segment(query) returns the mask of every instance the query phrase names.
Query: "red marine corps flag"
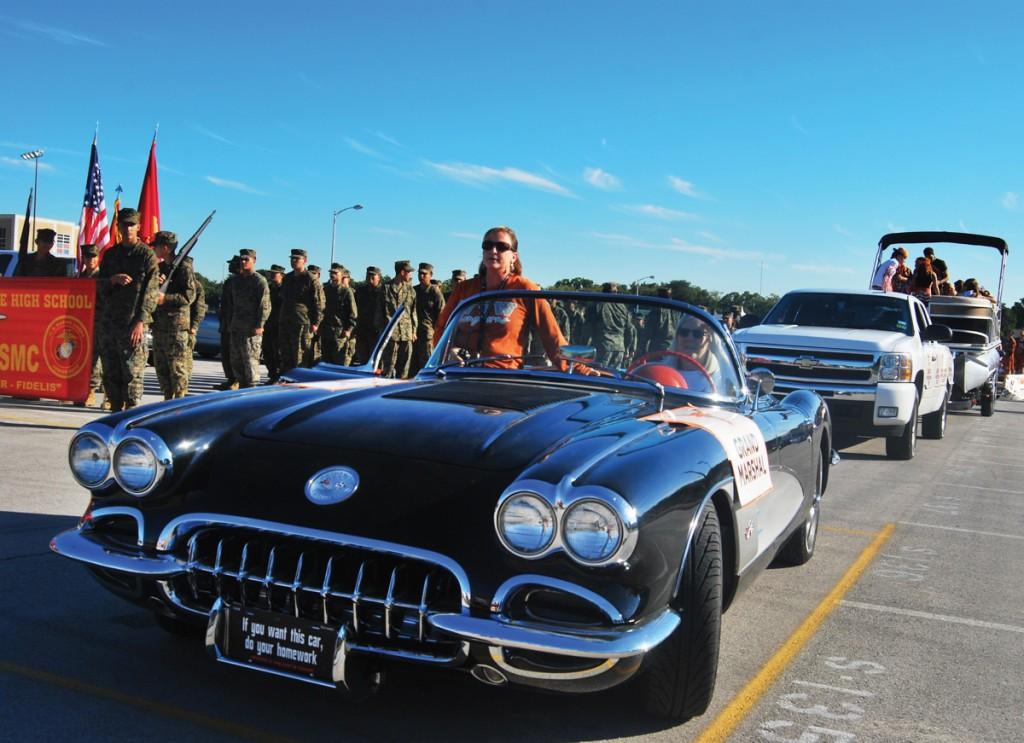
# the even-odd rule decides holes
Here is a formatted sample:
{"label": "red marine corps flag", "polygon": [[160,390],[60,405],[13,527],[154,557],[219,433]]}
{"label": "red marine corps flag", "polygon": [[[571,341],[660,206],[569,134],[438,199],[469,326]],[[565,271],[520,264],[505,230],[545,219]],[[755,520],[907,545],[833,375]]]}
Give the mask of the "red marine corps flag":
{"label": "red marine corps flag", "polygon": [[157,164],[155,150],[157,138],[154,134],[139,202],[138,210],[140,217],[139,239],[148,244],[160,229],[160,215],[157,170]]}
{"label": "red marine corps flag", "polygon": [[78,268],[82,266],[81,245],[94,244],[100,249],[100,256],[112,244],[107,217],[96,138],[94,137],[92,146],[80,224],[78,247]]}

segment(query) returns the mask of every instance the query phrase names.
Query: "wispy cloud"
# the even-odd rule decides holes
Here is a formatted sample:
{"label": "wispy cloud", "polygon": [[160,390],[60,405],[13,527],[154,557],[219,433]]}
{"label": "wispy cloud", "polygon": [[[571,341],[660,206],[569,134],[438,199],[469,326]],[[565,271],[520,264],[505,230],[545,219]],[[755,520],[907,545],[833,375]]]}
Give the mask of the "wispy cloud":
{"label": "wispy cloud", "polygon": [[584,169],[583,176],[587,183],[596,188],[604,190],[616,190],[620,188],[621,184],[620,180],[616,177],[599,168],[588,168]]}
{"label": "wispy cloud", "polygon": [[208,174],[204,179],[208,182],[219,187],[256,195],[266,195],[266,193],[255,188],[243,182],[216,177]]}
{"label": "wispy cloud", "polygon": [[554,181],[537,174],[511,167],[497,168],[481,165],[457,162],[449,163],[438,163],[426,161],[428,165],[441,175],[471,185],[482,185],[498,182],[510,182],[562,196],[575,197],[572,192]]}
{"label": "wispy cloud", "polygon": [[34,145],[21,142],[4,141],[0,141],[0,147],[26,151],[33,150],[38,148],[43,149],[45,153],[52,154],[62,154],[76,156],[88,155],[88,151],[75,150],[51,146],[44,146],[40,147],[38,144]]}
{"label": "wispy cloud", "polygon": [[379,159],[383,156],[377,151],[354,139],[349,137],[345,137],[344,140],[349,147],[355,151],[367,156]]}
{"label": "wispy cloud", "polygon": [[[1,156],[0,161],[7,166],[20,168],[35,169],[35,164],[31,161],[5,156]],[[54,171],[53,166],[39,159],[38,167],[40,171]]]}
{"label": "wispy cloud", "polygon": [[843,236],[852,238],[853,234],[842,226],[838,224],[833,224],[833,229],[839,234]]}
{"label": "wispy cloud", "polygon": [[624,205],[620,204],[614,208],[620,211],[654,217],[658,219],[669,221],[678,220],[694,220],[698,218],[695,214],[650,204],[632,205]]}
{"label": "wispy cloud", "polygon": [[790,269],[794,271],[802,273],[825,274],[851,274],[855,273],[854,269],[849,267],[837,266],[833,263],[825,264],[790,264]]}
{"label": "wispy cloud", "polygon": [[615,243],[627,247],[671,251],[702,256],[715,260],[757,260],[769,258],[764,252],[741,250],[724,247],[716,247],[692,243],[680,238],[670,238],[667,242],[656,243],[621,234],[592,232],[590,237]]}
{"label": "wispy cloud", "polygon": [[405,146],[396,139],[380,131],[376,131],[372,133],[376,137],[387,143],[397,147],[403,148]]}
{"label": "wispy cloud", "polygon": [[706,197],[697,191],[693,183],[684,179],[670,174],[667,178],[670,187],[679,193],[689,197],[701,199]]}
{"label": "wispy cloud", "polygon": [[700,236],[707,240],[714,242],[720,243],[724,242],[723,238],[707,230],[703,230],[696,233]]}
{"label": "wispy cloud", "polygon": [[235,147],[241,147],[237,143],[219,134],[200,125],[193,125],[193,129],[197,132],[215,141]]}
{"label": "wispy cloud", "polygon": [[300,82],[308,88],[315,90],[322,90],[323,86],[319,83],[315,81],[302,71],[296,73],[296,76]]}
{"label": "wispy cloud", "polygon": [[1018,211],[1020,207],[1020,198],[1018,193],[1012,192],[1006,192],[1001,200],[1001,203],[1004,208],[1010,211]]}
{"label": "wispy cloud", "polygon": [[0,16],[0,20],[11,22],[15,26],[31,34],[44,37],[50,40],[61,44],[74,46],[87,45],[102,47],[108,46],[105,42],[93,38],[70,30],[39,23],[24,19],[16,19]]}
{"label": "wispy cloud", "polygon": [[809,134],[808,130],[804,126],[799,118],[795,113],[790,116],[790,122],[793,128],[797,131],[805,135]]}
{"label": "wispy cloud", "polygon": [[450,232],[449,235],[460,239],[478,240],[482,238],[480,233],[464,232]]}

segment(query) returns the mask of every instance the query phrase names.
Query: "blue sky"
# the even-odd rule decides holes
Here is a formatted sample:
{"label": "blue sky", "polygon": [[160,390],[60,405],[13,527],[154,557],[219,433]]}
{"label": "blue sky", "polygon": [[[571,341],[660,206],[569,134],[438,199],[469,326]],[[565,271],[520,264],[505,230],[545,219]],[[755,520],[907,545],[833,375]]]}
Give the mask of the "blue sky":
{"label": "blue sky", "polygon": [[[358,276],[371,262],[388,270],[397,258],[432,262],[440,278],[478,264],[480,235],[492,224],[511,224],[519,235],[526,275],[543,284],[576,275],[627,282],[652,273],[660,280],[682,278],[711,289],[780,292],[803,286],[863,286],[880,235],[900,229],[948,229],[997,234],[1019,249],[1024,213],[1024,173],[1021,143],[1024,9],[1020,3],[873,2],[669,3],[558,2],[188,3],[118,7],[43,0],[0,16],[0,46],[8,113],[0,122],[0,212],[21,212],[33,174],[16,156],[27,148],[46,149],[40,176],[40,214],[75,221],[80,211],[90,142],[96,121],[108,208],[120,182],[127,206],[136,204],[154,126],[159,122],[158,154],[163,227],[187,237],[212,208],[219,212],[194,253],[199,271],[219,279],[225,259],[242,247],[257,247],[259,266],[283,263],[291,247],[306,247],[317,264],[329,263],[332,210],[360,202],[367,208],[339,216],[336,256]],[[942,249],[954,276],[974,275],[995,289],[995,253],[977,258]],[[1011,256],[1004,301],[1024,297],[1024,281]]]}

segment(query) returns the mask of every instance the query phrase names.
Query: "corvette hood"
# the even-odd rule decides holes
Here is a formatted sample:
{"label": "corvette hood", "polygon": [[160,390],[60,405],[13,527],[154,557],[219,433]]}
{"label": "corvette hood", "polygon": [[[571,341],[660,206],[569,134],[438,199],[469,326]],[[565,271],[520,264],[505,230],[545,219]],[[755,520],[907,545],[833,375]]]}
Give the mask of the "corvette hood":
{"label": "corvette hood", "polygon": [[388,456],[400,460],[419,460],[472,468],[498,470],[524,467],[548,449],[585,427],[616,419],[635,418],[645,401],[610,391],[522,382],[461,379],[410,383],[324,395],[254,419],[241,431],[245,437]]}

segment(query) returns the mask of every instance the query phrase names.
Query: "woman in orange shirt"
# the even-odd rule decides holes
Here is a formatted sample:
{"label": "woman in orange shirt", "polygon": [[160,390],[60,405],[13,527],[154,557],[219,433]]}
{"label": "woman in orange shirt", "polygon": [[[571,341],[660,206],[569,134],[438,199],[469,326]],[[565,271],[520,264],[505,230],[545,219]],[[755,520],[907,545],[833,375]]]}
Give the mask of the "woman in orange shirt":
{"label": "woman in orange shirt", "polygon": [[[565,368],[565,362],[560,356],[559,348],[567,343],[546,299],[530,300],[517,298],[482,302],[458,315],[458,324],[450,346],[464,349],[476,357],[506,356],[511,358],[493,359],[483,365],[502,368],[522,368],[522,356],[528,352],[531,331],[536,329],[549,359],[557,368]],[[457,285],[442,310],[435,328],[435,339],[440,339],[454,311],[462,300],[486,291],[519,290],[538,291],[541,287],[523,276],[516,234],[510,227],[500,226],[486,231],[482,243],[483,257],[478,275]]]}

